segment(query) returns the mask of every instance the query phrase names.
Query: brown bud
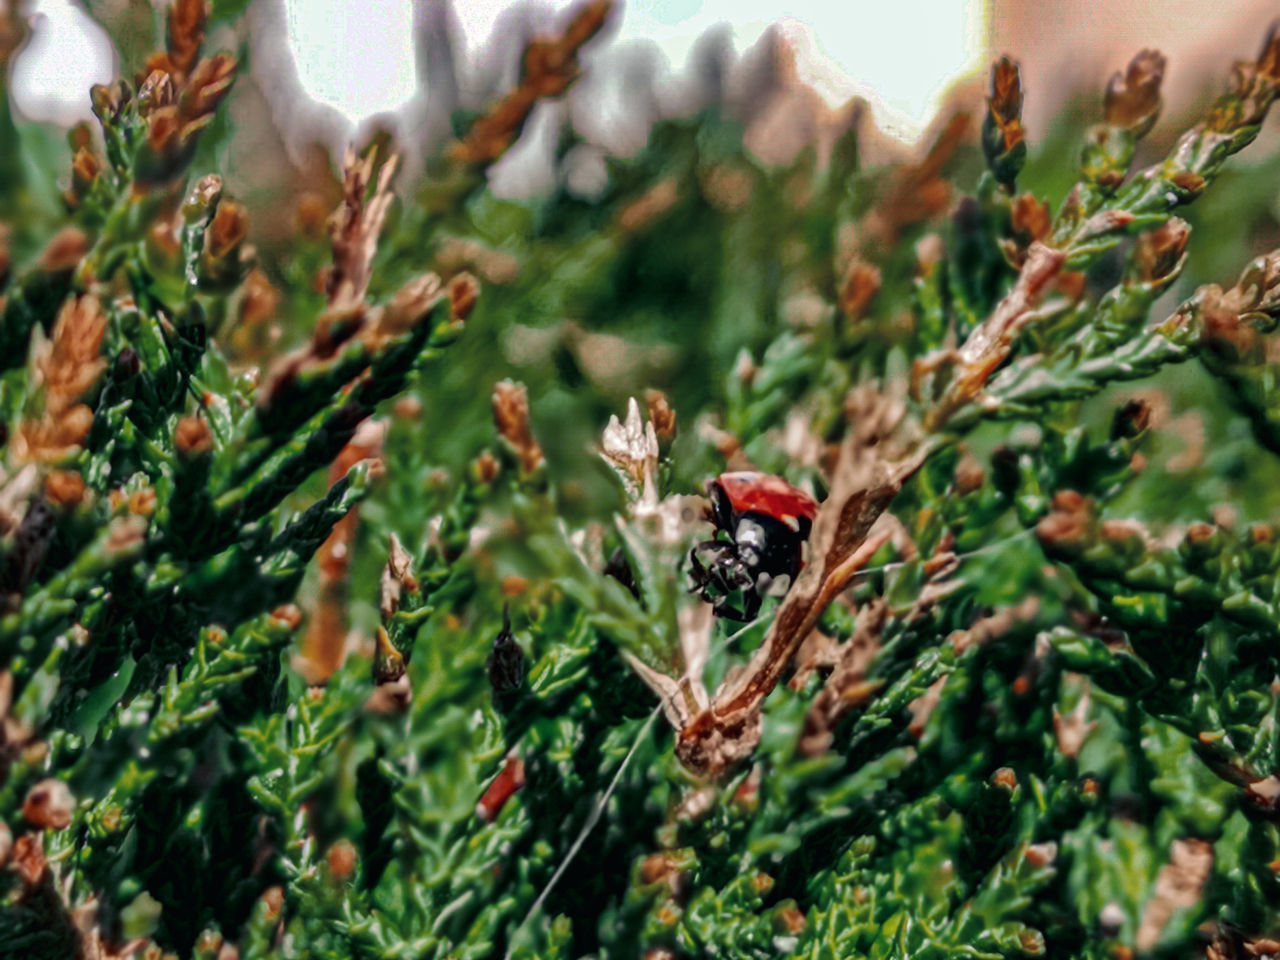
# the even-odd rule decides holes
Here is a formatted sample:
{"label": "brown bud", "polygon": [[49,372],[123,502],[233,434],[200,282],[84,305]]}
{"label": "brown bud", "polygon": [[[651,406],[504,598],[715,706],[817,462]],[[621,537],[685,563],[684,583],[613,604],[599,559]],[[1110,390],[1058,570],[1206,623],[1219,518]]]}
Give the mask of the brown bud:
{"label": "brown bud", "polygon": [[503,595],[509,597],[515,597],[523,594],[529,589],[529,582],[526,578],[515,575],[510,575],[503,578],[500,585],[500,589]]}
{"label": "brown bud", "polygon": [[1004,148],[1007,152],[1024,139],[1020,121],[1022,94],[1019,71],[1015,62],[1005,55],[993,66],[991,76],[991,94],[988,100],[990,115],[1003,135]]}
{"label": "brown bud", "polygon": [[49,272],[58,272],[74,267],[89,249],[89,238],[84,232],[74,227],[67,227],[58,232],[49,242],[41,254],[38,263],[40,269]]}
{"label": "brown bud", "polygon": [[72,126],[67,133],[67,143],[73,151],[90,148],[92,144],[92,135],[88,122],[80,121]]}
{"label": "brown bud", "polygon": [[197,121],[213,114],[222,99],[230,89],[237,65],[236,59],[228,53],[221,53],[197,63],[190,77],[183,98],[183,116],[189,120]]}
{"label": "brown bud", "polygon": [[273,886],[264,891],[259,900],[263,907],[267,919],[274,920],[280,916],[284,903],[284,889],[279,886]]}
{"label": "brown bud", "polygon": [[477,478],[481,483],[490,484],[497,478],[500,467],[498,460],[490,453],[485,451],[476,458],[472,466]]}
{"label": "brown bud", "polygon": [[74,154],[72,162],[72,180],[74,189],[81,192],[88,188],[100,171],[101,165],[91,149],[87,147],[80,147]]}
{"label": "brown bud", "polygon": [[1111,427],[1111,436],[1113,440],[1135,438],[1147,430],[1151,422],[1152,412],[1151,404],[1140,398],[1130,398],[1115,413]]}
{"label": "brown bud", "polygon": [[1166,60],[1158,50],[1144,49],[1133,58],[1125,71],[1115,73],[1107,85],[1104,101],[1104,116],[1109,125],[1132,129],[1137,137],[1144,135],[1154,122],[1161,106],[1160,91]]}
{"label": "brown bud", "polygon": [[220,261],[241,245],[247,235],[248,229],[248,213],[242,205],[233,201],[228,200],[220,203],[205,236],[204,252],[208,258]]}
{"label": "brown bud", "polygon": [[38,828],[60,830],[70,825],[75,804],[74,798],[65,783],[52,777],[38,783],[29,790],[23,802],[22,813],[24,818]]}
{"label": "brown bud", "polygon": [[1197,522],[1192,524],[1187,528],[1186,535],[1187,542],[1195,544],[1202,543],[1206,543],[1212,540],[1218,529],[1214,525],[1203,522]]}
{"label": "brown bud", "polygon": [[175,0],[169,10],[168,27],[168,55],[175,69],[184,75],[190,72],[198,57],[204,34],[208,13],[205,0]]}
{"label": "brown bud", "polygon": [[3,866],[8,860],[13,848],[13,837],[12,832],[7,823],[0,821],[0,866]]}
{"label": "brown bud", "polygon": [[326,857],[327,865],[332,876],[339,881],[344,881],[354,873],[358,860],[358,854],[354,845],[351,841],[344,838],[336,842],[329,850]]}
{"label": "brown bud", "polygon": [[542,465],[544,458],[540,447],[532,435],[530,424],[530,413],[527,391],[523,385],[508,381],[502,381],[495,385],[492,402],[495,422],[498,432],[520,459],[523,470],[527,473],[533,472]]}
{"label": "brown bud", "polygon": [[788,934],[797,935],[803,932],[807,925],[806,916],[794,904],[790,903],[779,908],[775,915],[776,922]]}
{"label": "brown bud", "polygon": [[855,258],[846,271],[839,294],[839,307],[849,320],[862,319],[880,289],[882,281],[881,271],[877,267]]}
{"label": "brown bud", "polygon": [[291,631],[299,629],[303,619],[302,611],[296,604],[288,603],[276,607],[271,614],[272,619],[281,623]]}
{"label": "brown bud", "polygon": [[157,110],[173,108],[176,118],[176,109],[175,104],[177,97],[173,82],[168,70],[169,63],[165,62],[157,67],[148,71],[146,78],[138,89],[137,101],[139,113],[148,120]]}
{"label": "brown bud", "polygon": [[990,783],[994,786],[1002,787],[1010,791],[1015,790],[1018,786],[1018,780],[1015,772],[1010,767],[1001,767],[994,772],[990,779]]}
{"label": "brown bud", "polygon": [[70,509],[84,502],[86,488],[83,478],[78,472],[66,470],[54,470],[45,478],[45,497],[54,506],[65,509]]}
{"label": "brown bud", "polygon": [[129,495],[127,503],[129,512],[139,517],[149,517],[155,512],[157,500],[153,487],[143,487],[133,492]]}
{"label": "brown bud", "polygon": [[1040,203],[1033,194],[1028,193],[1018,196],[1013,202],[1011,212],[1012,228],[1027,242],[1045,239],[1049,234],[1051,226],[1050,210],[1047,203]]}
{"label": "brown bud", "polygon": [[47,860],[43,852],[42,833],[27,833],[17,838],[13,846],[11,865],[24,886],[29,889],[38,885],[43,878],[47,869]]}
{"label": "brown bud", "polygon": [[187,416],[180,419],[175,428],[174,437],[175,448],[181,456],[196,457],[206,455],[212,450],[213,442],[212,432],[204,419],[196,416]]}
{"label": "brown bud", "polygon": [[446,290],[450,298],[452,317],[455,322],[463,321],[468,317],[479,296],[479,284],[472,275],[465,273],[461,273],[451,278],[446,286]]}
{"label": "brown bud", "polygon": [[120,113],[131,98],[131,92],[127,84],[122,80],[118,80],[109,85],[98,84],[91,87],[90,96],[92,107],[96,116],[105,121],[115,119]]}
{"label": "brown bud", "polygon": [[671,407],[665,394],[658,390],[650,389],[645,391],[645,398],[649,420],[653,425],[660,443],[667,444],[673,440],[676,434],[677,422],[676,413]]}
{"label": "brown bud", "polygon": [[180,131],[181,124],[176,106],[165,106],[154,110],[147,116],[147,133],[148,143],[155,154],[163,155],[175,149]]}
{"label": "brown bud", "polygon": [[1194,195],[1201,193],[1206,188],[1206,180],[1201,176],[1191,171],[1181,171],[1170,177],[1169,182],[1184,192]]}
{"label": "brown bud", "polygon": [[985,481],[985,472],[976,459],[966,454],[957,464],[955,470],[955,482],[957,491],[962,495],[971,493],[979,489]]}

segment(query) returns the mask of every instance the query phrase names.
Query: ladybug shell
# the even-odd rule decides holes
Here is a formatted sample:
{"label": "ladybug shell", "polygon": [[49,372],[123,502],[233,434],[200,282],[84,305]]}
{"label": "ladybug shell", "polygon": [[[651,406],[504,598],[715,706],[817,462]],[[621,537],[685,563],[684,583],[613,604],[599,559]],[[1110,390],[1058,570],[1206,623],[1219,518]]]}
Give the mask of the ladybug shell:
{"label": "ladybug shell", "polygon": [[794,530],[799,530],[802,519],[809,522],[803,525],[810,528],[816,516],[819,503],[810,495],[777,476],[753,471],[742,471],[722,474],[710,483],[710,487],[719,487],[736,517],[751,513],[763,514],[778,520]]}

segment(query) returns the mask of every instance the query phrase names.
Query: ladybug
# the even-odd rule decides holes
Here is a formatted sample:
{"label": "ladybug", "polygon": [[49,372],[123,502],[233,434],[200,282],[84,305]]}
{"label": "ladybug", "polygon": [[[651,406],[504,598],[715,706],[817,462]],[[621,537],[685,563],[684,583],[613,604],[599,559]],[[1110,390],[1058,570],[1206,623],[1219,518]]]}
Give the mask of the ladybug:
{"label": "ladybug", "polygon": [[[766,595],[784,595],[803,566],[802,548],[811,530],[819,506],[813,497],[777,476],[751,471],[723,473],[706,484],[711,503],[710,519],[729,539],[712,539],[694,545],[689,554],[691,591],[714,605],[717,615],[740,621],[754,620]],[[742,610],[729,605],[729,595],[741,590],[744,598]]]}

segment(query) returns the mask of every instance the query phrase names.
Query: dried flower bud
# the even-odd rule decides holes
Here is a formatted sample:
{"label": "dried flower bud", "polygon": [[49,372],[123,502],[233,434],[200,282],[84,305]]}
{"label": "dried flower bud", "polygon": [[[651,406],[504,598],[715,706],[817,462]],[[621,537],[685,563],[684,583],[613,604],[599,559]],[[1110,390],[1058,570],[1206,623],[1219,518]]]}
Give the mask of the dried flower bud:
{"label": "dried flower bud", "polygon": [[1137,137],[1143,137],[1155,123],[1161,107],[1160,91],[1166,60],[1158,50],[1144,49],[1133,58],[1125,71],[1115,73],[1109,81],[1104,98],[1104,116],[1107,124],[1128,129]]}
{"label": "dried flower bud", "polygon": [[389,557],[380,582],[380,613],[384,621],[389,619],[398,611],[403,592],[416,593],[419,589],[417,581],[412,572],[412,558],[393,532],[390,537]]}
{"label": "dried flower bud", "polygon": [[496,428],[499,434],[519,459],[523,471],[527,474],[538,470],[544,462],[542,450],[532,435],[530,423],[530,412],[527,391],[523,385],[508,381],[502,381],[495,385],[492,402]]}
{"label": "dried flower bud", "polygon": [[98,84],[91,87],[91,104],[94,114],[105,124],[113,122],[117,119],[124,108],[130,101],[132,95],[128,85],[122,80],[118,80],[108,85]]}
{"label": "dried flower bud", "polygon": [[862,318],[879,291],[882,283],[881,272],[878,268],[859,259],[853,259],[846,270],[839,294],[839,305],[841,310],[848,319],[857,320]]}
{"label": "dried flower bud", "polygon": [[[1020,120],[1022,95],[1019,72],[1015,63],[1007,57],[1002,57],[991,69],[991,91],[988,101],[988,112],[982,128],[982,144],[985,156],[997,180],[1008,190],[1012,190],[1013,183],[1025,159],[1026,147]],[[934,177],[944,188],[946,182]]]}
{"label": "dried flower bud", "polygon": [[266,919],[273,920],[279,917],[284,905],[284,889],[279,886],[274,886],[267,889],[260,897],[259,902],[262,906]]}
{"label": "dried flower bud", "polygon": [[486,451],[480,454],[472,463],[472,471],[474,475],[481,483],[490,484],[496,480],[500,470],[500,465],[497,459],[490,453]]}
{"label": "dried flower bud", "polygon": [[1039,202],[1033,194],[1026,193],[1018,196],[1013,202],[1011,210],[1011,221],[1014,232],[1022,238],[1025,244],[1048,237],[1051,226],[1051,218],[1048,204]]}
{"label": "dried flower bud", "polygon": [[1180,270],[1190,231],[1189,225],[1179,218],[1173,217],[1160,226],[1142,235],[1136,244],[1133,256],[1138,275],[1143,282],[1151,283],[1169,279]]}
{"label": "dried flower bud", "polygon": [[147,529],[146,519],[135,514],[115,519],[109,524],[106,548],[108,552],[115,553],[133,552],[143,545]]}
{"label": "dried flower bud", "polygon": [[188,74],[196,63],[203,40],[208,11],[205,0],[175,0],[169,10],[168,25],[168,56],[174,68],[182,75]]}
{"label": "dried flower bud", "polygon": [[170,110],[173,118],[177,119],[177,94],[171,75],[164,69],[152,69],[139,87],[137,97],[137,106],[139,114],[150,121],[155,112],[161,110]]}
{"label": "dried flower bud", "polygon": [[14,843],[11,860],[11,867],[18,876],[22,885],[28,889],[36,887],[43,880],[48,864],[43,850],[42,833],[32,832],[18,837]]}
{"label": "dried flower bud", "polygon": [[1022,94],[1019,70],[1017,64],[1005,55],[993,66],[991,74],[991,93],[988,99],[989,115],[1001,132],[1005,152],[1012,149],[1024,139],[1020,123]]}
{"label": "dried flower bud", "polygon": [[288,630],[293,631],[299,628],[303,619],[302,611],[296,604],[288,603],[276,607],[271,614],[272,619],[284,625]]}
{"label": "dried flower bud", "polygon": [[335,880],[344,881],[350,877],[354,872],[358,862],[358,853],[353,843],[344,837],[331,846],[326,856],[326,861],[330,872]]}
{"label": "dried flower bud", "polygon": [[981,488],[985,480],[985,472],[979,462],[970,455],[964,455],[957,464],[955,470],[955,481],[957,492],[963,495],[971,493]]}
{"label": "dried flower bud", "polygon": [[1010,791],[1015,790],[1018,786],[1018,782],[1016,774],[1010,767],[1001,767],[994,772],[990,779],[990,783],[994,786],[1002,787]]}
{"label": "dried flower bud", "polygon": [[45,478],[45,497],[53,506],[65,509],[69,509],[80,505],[85,500],[86,486],[84,480],[78,472],[67,470],[54,470]]}
{"label": "dried flower bud", "polygon": [[665,394],[657,390],[651,389],[645,391],[645,397],[649,419],[661,445],[665,446],[670,444],[675,438],[677,426],[676,413],[671,407]]}
{"label": "dried flower bud", "polygon": [[642,420],[638,403],[633,397],[629,399],[626,423],[619,422],[616,416],[612,416],[602,435],[600,454],[622,479],[632,500],[638,500],[646,491],[656,497],[654,486],[659,455],[659,446],[653,422],[646,423]]}
{"label": "dried flower bud", "polygon": [[65,227],[52,238],[43,250],[37,263],[41,270],[52,273],[69,270],[78,264],[80,260],[89,249],[90,243],[87,234],[75,227]]}
{"label": "dried flower bud", "polygon": [[231,87],[237,65],[236,59],[231,54],[221,53],[197,63],[190,77],[182,98],[183,117],[188,123],[198,125],[210,118]]}
{"label": "dried flower bud", "polygon": [[1139,398],[1130,398],[1116,412],[1112,421],[1110,435],[1112,440],[1136,438],[1146,431],[1150,425],[1152,414],[1152,407],[1146,400]]}
{"label": "dried flower bud", "polygon": [[402,654],[393,644],[385,627],[378,625],[377,630],[373,674],[375,683],[381,685],[397,680],[407,673],[407,664]]}
{"label": "dried flower bud", "polygon": [[475,278],[466,272],[456,275],[450,279],[446,286],[451,304],[452,317],[455,322],[464,321],[469,315],[479,297],[479,285]]}
{"label": "dried flower bud", "polygon": [[503,768],[486,789],[476,807],[476,816],[487,824],[495,820],[510,797],[525,785],[525,772],[523,760],[516,756],[507,756]]}
{"label": "dried flower bud", "polygon": [[90,148],[82,146],[75,151],[71,166],[71,187],[64,196],[71,207],[77,207],[81,201],[88,192],[101,169],[101,164]]}
{"label": "dried flower bud", "polygon": [[22,815],[29,822],[38,828],[60,830],[70,825],[75,804],[74,799],[67,785],[60,780],[49,778],[38,783],[29,790],[23,802]]}
{"label": "dried flower bud", "polygon": [[806,917],[792,901],[780,906],[774,914],[775,923],[782,932],[794,936],[803,933],[807,925]]}
{"label": "dried flower bud", "polygon": [[0,821],[0,867],[6,864],[13,849],[13,837],[12,832],[8,825],[4,821]]}
{"label": "dried flower bud", "polygon": [[248,215],[246,210],[241,204],[228,200],[220,203],[213,219],[205,235],[204,252],[205,257],[214,261],[224,259],[241,245],[248,233]]}
{"label": "dried flower bud", "polygon": [[208,455],[213,449],[213,433],[204,419],[197,416],[187,416],[180,419],[175,428],[174,437],[175,449],[180,456],[192,458]]}
{"label": "dried flower bud", "polygon": [[[175,150],[181,128],[181,123],[176,106],[166,106],[155,109],[147,117],[147,133],[148,143],[153,153],[159,156],[165,156]],[[145,182],[153,182],[149,177]]]}

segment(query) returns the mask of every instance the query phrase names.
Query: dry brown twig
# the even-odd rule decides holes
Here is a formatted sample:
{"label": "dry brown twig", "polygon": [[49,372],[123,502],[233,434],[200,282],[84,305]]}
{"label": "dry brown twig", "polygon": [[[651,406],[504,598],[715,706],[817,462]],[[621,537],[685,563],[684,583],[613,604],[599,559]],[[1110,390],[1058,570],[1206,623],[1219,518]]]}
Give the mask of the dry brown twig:
{"label": "dry brown twig", "polygon": [[764,641],[746,664],[728,676],[706,710],[681,722],[676,753],[689,768],[714,777],[724,773],[753,752],[760,738],[762,702],[778,683],[799,648],[825,610],[892,535],[888,524],[877,524],[891,500],[922,464],[929,448],[925,444],[907,444],[899,434],[905,408],[901,400],[864,387],[851,398],[851,404],[864,413],[854,424],[841,446],[828,497],[820,508],[809,543],[809,560],[777,612]]}
{"label": "dry brown twig", "polygon": [[64,459],[76,450],[92,426],[94,412],[80,400],[94,387],[106,365],[99,352],[106,327],[106,318],[96,297],[85,295],[67,300],[57,318],[51,340],[39,342],[34,349],[35,378],[43,395],[42,410],[29,412],[18,425],[10,444],[15,463],[52,463]]}
{"label": "dry brown twig", "polygon": [[514,143],[539,99],[561,95],[580,74],[576,54],[604,25],[613,6],[611,0],[590,0],[579,7],[559,36],[534,40],[526,47],[522,60],[523,71],[520,84],[474,122],[466,137],[451,146],[448,153],[450,159],[458,165],[483,167],[492,164]]}

